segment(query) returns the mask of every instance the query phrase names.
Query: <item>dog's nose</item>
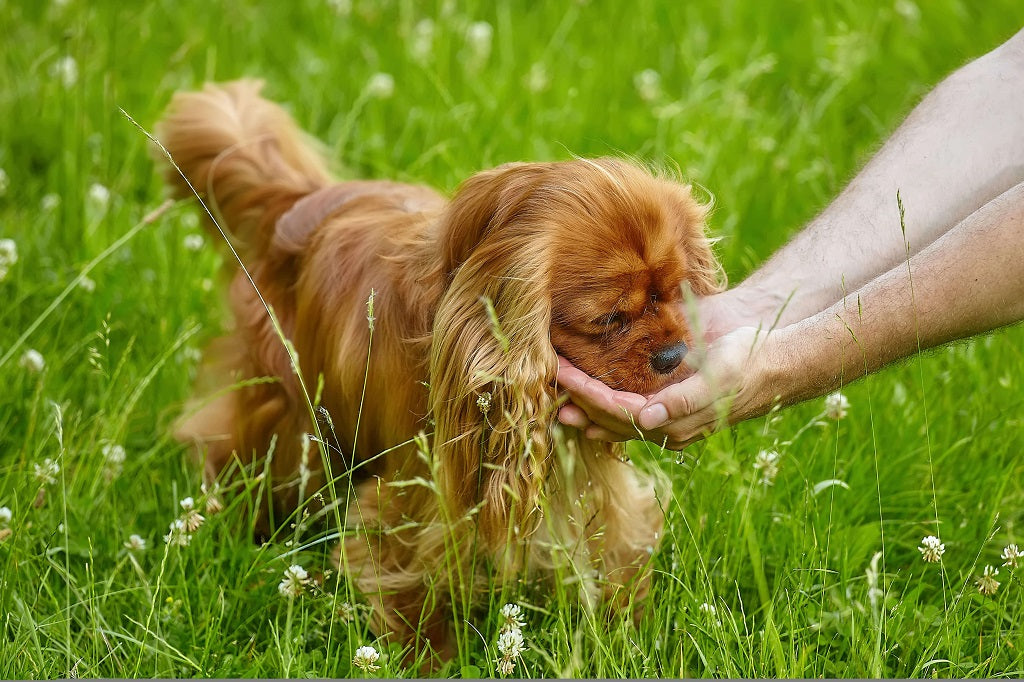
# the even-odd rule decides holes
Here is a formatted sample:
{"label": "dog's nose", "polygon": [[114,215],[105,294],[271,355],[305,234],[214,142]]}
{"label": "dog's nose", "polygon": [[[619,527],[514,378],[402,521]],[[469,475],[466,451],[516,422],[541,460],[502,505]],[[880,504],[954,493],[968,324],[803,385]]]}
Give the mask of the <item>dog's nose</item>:
{"label": "dog's nose", "polygon": [[682,341],[663,348],[652,354],[650,362],[652,368],[657,372],[662,374],[666,374],[671,372],[679,366],[688,350],[687,345]]}

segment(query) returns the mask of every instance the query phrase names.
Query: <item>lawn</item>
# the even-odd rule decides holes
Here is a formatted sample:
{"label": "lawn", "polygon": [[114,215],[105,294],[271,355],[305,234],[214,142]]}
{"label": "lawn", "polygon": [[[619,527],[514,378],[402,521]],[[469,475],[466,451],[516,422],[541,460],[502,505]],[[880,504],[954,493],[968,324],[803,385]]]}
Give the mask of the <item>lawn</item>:
{"label": "lawn", "polygon": [[[896,0],[892,2],[512,2],[212,2],[157,0],[149,3],[0,1],[0,239],[12,239],[17,257],[0,279],[0,509],[0,571],[0,674],[2,678],[412,676],[398,649],[367,630],[365,606],[332,571],[330,537],[283,537],[259,546],[244,533],[244,510],[228,498],[221,513],[206,512],[198,467],[168,433],[190,391],[200,349],[223,329],[217,258],[191,204],[177,204],[145,219],[164,199],[143,135],[120,110],[149,129],[175,90],[247,75],[265,78],[267,95],[285,102],[302,125],[324,141],[345,175],[425,182],[449,191],[477,170],[508,161],[622,154],[676,167],[716,202],[710,225],[731,280],[739,281],[827,203],[927,91],[952,70],[1006,40],[1024,24],[1020,0]],[[635,456],[671,477],[666,529],[648,609],[638,625],[625,614],[598,617],[560,595],[507,585],[470,626],[479,634],[440,675],[497,676],[495,643],[505,600],[522,605],[526,648],[514,674],[538,677],[868,676],[1019,677],[1024,675],[1024,571],[1003,565],[1003,547],[1024,542],[1024,467],[1022,427],[1024,329],[1014,328],[910,359],[844,389],[850,405],[843,419],[828,418],[821,399],[734,427],[678,454],[635,446]],[[207,518],[186,547],[163,540],[189,496]],[[294,563],[310,576],[299,597],[282,596],[278,584]],[[355,667],[352,656],[364,644],[381,652],[375,672]],[[928,534],[940,537],[945,549],[939,562],[925,562],[919,547]],[[983,594],[976,581],[988,565],[999,569],[995,593]],[[763,482],[762,450],[779,453],[772,484]]]}

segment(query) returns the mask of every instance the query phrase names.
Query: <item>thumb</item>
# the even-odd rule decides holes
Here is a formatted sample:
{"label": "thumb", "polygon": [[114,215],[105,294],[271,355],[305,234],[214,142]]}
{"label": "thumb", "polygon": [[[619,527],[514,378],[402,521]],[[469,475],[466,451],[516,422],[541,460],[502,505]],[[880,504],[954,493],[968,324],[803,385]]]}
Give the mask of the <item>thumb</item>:
{"label": "thumb", "polygon": [[659,428],[672,421],[695,414],[711,405],[713,401],[709,384],[702,374],[699,372],[680,382],[667,387],[650,398],[639,414],[639,424],[643,429],[648,430]]}

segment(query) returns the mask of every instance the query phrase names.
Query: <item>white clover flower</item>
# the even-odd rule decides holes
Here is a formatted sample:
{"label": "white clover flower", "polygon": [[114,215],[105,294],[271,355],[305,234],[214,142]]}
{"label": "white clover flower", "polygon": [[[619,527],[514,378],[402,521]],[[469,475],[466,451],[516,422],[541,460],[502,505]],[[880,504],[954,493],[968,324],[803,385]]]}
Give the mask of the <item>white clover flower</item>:
{"label": "white clover flower", "polygon": [[125,450],[121,445],[108,443],[102,447],[101,452],[104,459],[103,473],[107,480],[111,480],[117,477],[121,473],[126,456]]}
{"label": "white clover flower", "polygon": [[49,212],[54,210],[61,204],[61,199],[59,195],[55,193],[48,193],[42,197],[40,206],[43,212]]}
{"label": "white clover flower", "polygon": [[393,76],[387,73],[379,72],[372,75],[367,82],[366,89],[367,94],[372,98],[379,99],[385,99],[389,98],[394,94],[395,84]]}
{"label": "white clover flower", "polygon": [[12,520],[13,516],[12,512],[10,508],[6,506],[2,506],[0,509],[0,528],[5,528],[9,525]]}
{"label": "white clover flower", "polygon": [[945,547],[938,537],[930,535],[923,538],[921,542],[921,546],[918,548],[922,555],[922,559],[926,562],[933,563],[939,562],[945,551]]}
{"label": "white clover flower", "polygon": [[110,200],[110,190],[105,186],[99,183],[93,183],[88,190],[88,196],[91,201],[102,207],[106,206]]}
{"label": "white clover flower", "polygon": [[0,196],[3,196],[6,192],[9,186],[9,179],[8,175],[4,169],[0,167]]}
{"label": "white clover flower", "polygon": [[353,658],[353,664],[365,672],[369,672],[376,671],[380,667],[374,664],[381,656],[373,646],[362,646],[357,649]]}
{"label": "white clover flower", "polygon": [[502,630],[514,629],[519,630],[525,626],[522,609],[518,604],[512,603],[507,603],[501,608],[500,612],[502,619]]}
{"label": "white clover flower", "polygon": [[189,545],[192,537],[186,526],[185,522],[181,519],[175,519],[170,525],[168,534],[164,536],[164,540],[168,545],[185,547]]}
{"label": "white clover flower", "polygon": [[413,28],[409,43],[409,52],[412,57],[418,61],[425,61],[432,55],[435,32],[435,24],[430,18],[424,18],[417,23]]}
{"label": "white clover flower", "polygon": [[1022,557],[1024,557],[1024,552],[1021,551],[1016,544],[1010,544],[1004,548],[1001,557],[1004,561],[1003,566],[1008,566],[1015,569],[1019,564]]}
{"label": "white clover flower", "polygon": [[531,67],[524,80],[525,87],[531,92],[537,93],[542,92],[548,88],[550,80],[546,67],[542,62],[536,62]]}
{"label": "white clover flower", "polygon": [[515,660],[508,658],[502,658],[497,661],[498,671],[503,675],[507,676],[513,674],[515,667]]}
{"label": "white clover flower", "polygon": [[58,475],[60,471],[60,464],[51,458],[46,458],[42,464],[34,464],[34,475],[41,485],[50,485],[56,483]]}
{"label": "white clover flower", "polygon": [[825,414],[828,418],[836,420],[842,419],[847,415],[847,411],[850,405],[849,401],[843,393],[837,391],[826,396],[825,401]]}
{"label": "white clover flower", "polygon": [[285,570],[283,578],[278,587],[279,593],[284,596],[290,598],[301,596],[304,592],[304,587],[309,581],[308,574],[302,566],[295,564]]}
{"label": "white clover flower", "polygon": [[118,444],[107,444],[103,446],[101,451],[106,463],[114,465],[122,465],[126,458],[126,453],[124,447]]}
{"label": "white clover flower", "polygon": [[20,366],[34,373],[40,373],[45,367],[45,362],[41,353],[34,349],[29,349],[24,352],[19,361]]}
{"label": "white clover flower", "polygon": [[763,485],[768,486],[772,485],[779,472],[779,467],[780,453],[769,450],[761,450],[756,456],[753,466],[761,475],[760,481]]}
{"label": "white clover flower", "polygon": [[80,288],[88,293],[94,293],[96,286],[96,282],[87,276],[82,276],[78,283],[78,285]]}
{"label": "white clover flower", "polygon": [[496,646],[502,657],[509,659],[517,657],[523,653],[526,649],[523,636],[521,630],[517,628],[510,628],[502,631],[498,637]]}
{"label": "white clover flower", "polygon": [[205,519],[195,508],[195,503],[193,498],[190,496],[181,500],[179,503],[184,512],[180,519],[187,533],[194,533],[201,526]]}
{"label": "white clover flower", "polygon": [[976,579],[976,586],[981,594],[988,596],[994,595],[1000,586],[1000,582],[994,578],[999,574],[999,570],[990,565],[985,565],[982,576]]}
{"label": "white clover flower", "polygon": [[660,98],[662,90],[661,83],[661,77],[659,73],[652,69],[646,69],[634,75],[633,81],[640,98],[647,102],[651,102]]}
{"label": "white clover flower", "polygon": [[59,58],[51,67],[50,72],[51,76],[59,79],[65,88],[71,88],[77,83],[78,77],[78,65],[76,60],[69,55]]}
{"label": "white clover flower", "polygon": [[467,44],[471,53],[470,61],[472,65],[478,67],[487,61],[491,53],[493,37],[493,27],[485,21],[473,22],[468,28],[466,36]]}
{"label": "white clover flower", "polygon": [[193,234],[189,234],[184,237],[183,244],[186,250],[193,252],[197,252],[203,249],[204,243],[203,235],[194,233]]}
{"label": "white clover flower", "polygon": [[9,271],[10,267],[17,263],[18,259],[17,243],[12,239],[0,239],[0,281],[4,281]]}
{"label": "white clover flower", "polygon": [[327,4],[334,12],[340,16],[350,16],[352,9],[352,0],[327,0]]}
{"label": "white clover flower", "polygon": [[356,617],[356,609],[351,603],[343,602],[338,607],[336,614],[342,622],[349,623],[354,621]]}
{"label": "white clover flower", "polygon": [[205,510],[211,514],[216,514],[223,510],[223,504],[219,496],[220,490],[219,484],[214,482],[209,488],[205,482],[201,484],[201,491],[206,498],[205,505]]}
{"label": "white clover flower", "polygon": [[709,622],[717,626],[721,625],[716,606],[713,603],[705,602],[699,605],[698,610],[702,617],[703,617]]}
{"label": "white clover flower", "polygon": [[146,540],[137,534],[132,534],[127,541],[123,543],[125,548],[131,551],[144,551],[146,548]]}

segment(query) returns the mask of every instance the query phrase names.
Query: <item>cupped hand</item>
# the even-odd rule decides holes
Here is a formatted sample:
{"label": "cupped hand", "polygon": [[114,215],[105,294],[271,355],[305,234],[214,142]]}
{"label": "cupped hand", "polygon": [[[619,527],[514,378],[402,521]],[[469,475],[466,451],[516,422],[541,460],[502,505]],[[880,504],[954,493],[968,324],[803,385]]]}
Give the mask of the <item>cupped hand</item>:
{"label": "cupped hand", "polygon": [[687,361],[696,373],[648,398],[611,389],[572,366],[567,360],[560,358],[558,382],[567,391],[573,403],[561,407],[558,419],[564,424],[582,429],[587,437],[599,440],[616,441],[641,438],[658,443],[669,449],[681,449],[729,423],[766,413],[773,406],[772,371],[775,366],[769,341],[774,341],[779,332],[768,332],[752,327],[740,327],[712,341],[702,354],[687,357]]}

